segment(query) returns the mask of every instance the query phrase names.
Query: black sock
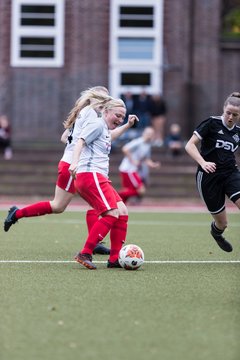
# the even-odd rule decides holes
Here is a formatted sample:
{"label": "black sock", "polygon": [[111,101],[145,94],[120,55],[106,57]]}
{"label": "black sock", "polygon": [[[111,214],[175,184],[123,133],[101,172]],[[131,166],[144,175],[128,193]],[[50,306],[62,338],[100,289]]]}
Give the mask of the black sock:
{"label": "black sock", "polygon": [[215,222],[212,222],[212,228],[213,232],[217,235],[219,235],[223,234],[224,230],[221,230],[217,228]]}

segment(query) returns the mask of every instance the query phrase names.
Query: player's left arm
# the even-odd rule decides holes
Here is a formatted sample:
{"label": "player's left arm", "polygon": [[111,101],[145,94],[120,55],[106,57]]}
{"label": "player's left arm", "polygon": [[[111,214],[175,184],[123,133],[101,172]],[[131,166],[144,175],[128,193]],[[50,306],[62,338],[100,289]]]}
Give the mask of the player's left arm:
{"label": "player's left arm", "polygon": [[152,160],[152,159],[149,158],[145,160],[145,162],[149,168],[159,168],[161,165],[161,163],[157,161],[157,162]]}
{"label": "player's left arm", "polygon": [[68,139],[69,133],[69,129],[66,129],[63,133],[60,140],[61,140],[62,143],[66,144]]}
{"label": "player's left arm", "polygon": [[113,130],[111,130],[111,140],[113,141],[119,137],[126,131],[134,125],[135,121],[139,122],[139,118],[135,115],[131,115],[131,113],[128,117],[128,122],[126,124],[122,125],[117,128]]}

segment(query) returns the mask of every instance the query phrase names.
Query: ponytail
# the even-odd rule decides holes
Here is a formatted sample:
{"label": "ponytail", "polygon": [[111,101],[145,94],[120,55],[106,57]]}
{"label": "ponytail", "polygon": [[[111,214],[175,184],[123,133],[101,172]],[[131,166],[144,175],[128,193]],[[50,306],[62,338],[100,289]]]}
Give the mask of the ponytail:
{"label": "ponytail", "polygon": [[68,129],[72,127],[72,126],[75,122],[81,110],[85,107],[91,105],[91,101],[95,99],[94,106],[100,105],[98,106],[102,106],[110,99],[109,95],[107,88],[106,88],[102,86],[96,86],[91,88],[90,88],[81,92],[81,96],[77,100],[75,103],[74,107],[72,109],[69,113],[67,118],[63,123],[65,129]]}

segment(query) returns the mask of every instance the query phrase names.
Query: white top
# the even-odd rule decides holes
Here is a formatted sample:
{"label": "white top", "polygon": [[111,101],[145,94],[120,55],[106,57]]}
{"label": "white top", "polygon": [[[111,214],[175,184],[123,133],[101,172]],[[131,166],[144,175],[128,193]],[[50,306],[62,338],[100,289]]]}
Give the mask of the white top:
{"label": "white top", "polygon": [[77,173],[88,172],[97,172],[102,174],[106,177],[108,177],[109,169],[109,154],[111,150],[111,134],[108,128],[106,123],[103,118],[98,118],[98,120],[92,119],[84,123],[81,130],[80,137],[85,141],[85,145],[82,150],[78,164]]}
{"label": "white top", "polygon": [[91,107],[89,106],[85,106],[80,112],[72,128],[69,129],[69,134],[66,146],[61,161],[67,162],[67,163],[71,164],[72,160],[73,152],[75,145],[79,139],[82,128],[88,121],[95,121],[99,119],[98,116],[97,112]]}
{"label": "white top", "polygon": [[[147,159],[151,158],[151,143],[147,142],[144,142],[143,136],[138,138],[133,140],[125,145],[126,149],[130,151],[132,159],[133,159],[141,163]],[[118,169],[122,172],[134,172],[138,171],[139,167],[135,165],[131,162],[127,156],[125,156],[122,161]]]}

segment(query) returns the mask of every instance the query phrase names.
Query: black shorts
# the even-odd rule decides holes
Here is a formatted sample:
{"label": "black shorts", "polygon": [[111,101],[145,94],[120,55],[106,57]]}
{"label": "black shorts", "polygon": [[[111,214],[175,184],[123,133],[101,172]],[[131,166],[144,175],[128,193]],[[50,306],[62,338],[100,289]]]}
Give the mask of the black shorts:
{"label": "black shorts", "polygon": [[231,201],[235,203],[240,197],[240,172],[237,170],[229,174],[222,174],[214,173],[208,174],[202,170],[198,170],[196,176],[196,181],[198,190],[201,197],[205,203],[210,213],[215,214],[222,212],[225,208],[225,197],[227,196]]}

